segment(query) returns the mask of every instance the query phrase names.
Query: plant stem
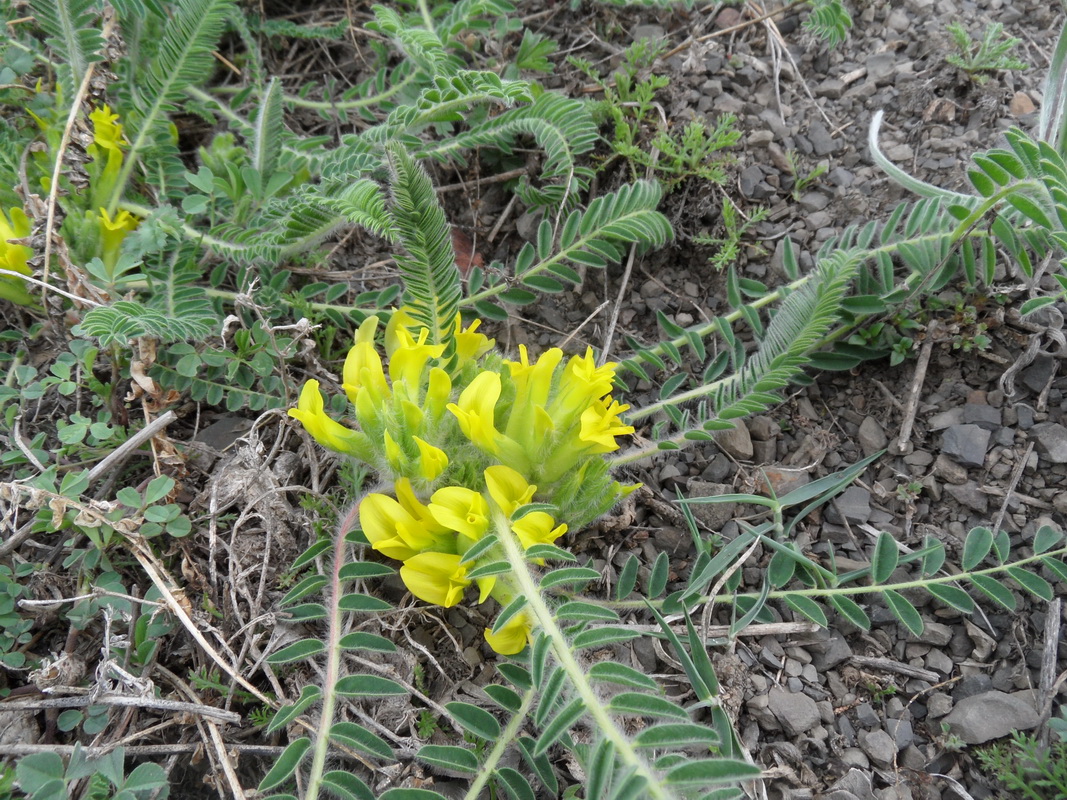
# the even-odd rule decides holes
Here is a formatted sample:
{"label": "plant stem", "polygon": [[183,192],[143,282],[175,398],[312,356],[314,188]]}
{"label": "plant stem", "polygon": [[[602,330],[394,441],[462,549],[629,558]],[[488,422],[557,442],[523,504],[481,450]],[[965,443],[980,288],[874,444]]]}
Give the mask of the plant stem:
{"label": "plant stem", "polygon": [[435,28],[431,12],[427,0],[418,0],[418,6],[427,30],[434,34]]}
{"label": "plant stem", "polygon": [[[922,578],[890,584],[875,584],[864,586],[839,586],[827,588],[812,588],[792,590],[776,590],[769,592],[766,599],[782,599],[788,596],[803,596],[814,598],[868,594],[880,594],[890,589],[899,592],[911,589],[923,589],[929,586],[966,582],[973,576],[995,576],[1008,570],[1052,558],[1067,556],[1067,546],[1057,550],[1049,551],[985,569],[935,577]],[[750,592],[719,595],[705,595],[700,598],[701,603],[735,603],[738,598],[757,599],[761,593]],[[660,608],[665,600],[646,601],[642,599],[634,601],[619,601],[603,604],[614,609],[632,609],[645,608],[650,603],[653,607]],[[765,539],[765,544],[771,544],[771,540]]]}
{"label": "plant stem", "polygon": [[[391,82],[389,88],[377,94],[352,100],[322,101],[311,100],[297,96],[284,94],[283,101],[294,106],[319,110],[330,110],[345,111],[373,106],[401,91],[419,75],[418,70],[413,70],[398,80]],[[200,101],[214,103],[228,119],[242,127],[251,128],[251,124],[234,113],[229,107],[211,94],[196,87],[189,87],[186,92]],[[217,87],[213,90],[220,94],[235,94],[245,87]]]}
{"label": "plant stem", "polygon": [[493,524],[508,560],[512,566],[512,576],[526,599],[527,604],[543,634],[549,638],[555,659],[565,672],[573,689],[584,704],[586,712],[593,720],[598,731],[613,744],[618,757],[639,776],[645,780],[649,796],[658,800],[670,800],[674,796],[659,780],[649,765],[639,754],[608,712],[602,698],[598,696],[576,658],[569,642],[558,625],[552,611],[546,603],[530,571],[522,546],[512,530],[508,518],[496,508],[493,512]]}
{"label": "plant stem", "polygon": [[521,706],[512,716],[496,741],[493,747],[481,765],[479,773],[469,788],[463,800],[480,800],[482,790],[488,781],[497,765],[515,741],[528,713],[532,707],[537,695],[536,689],[532,687],[524,694]]}
{"label": "plant stem", "polygon": [[317,800],[322,784],[322,780],[337,699],[334,689],[340,676],[342,616],[340,607],[341,589],[340,571],[346,555],[347,533],[355,527],[359,506],[358,501],[346,514],[339,523],[334,544],[334,550],[329,581],[328,624],[326,646],[327,659],[326,670],[322,685],[323,693],[320,719],[313,747],[313,758],[308,778],[308,787],[303,800]]}

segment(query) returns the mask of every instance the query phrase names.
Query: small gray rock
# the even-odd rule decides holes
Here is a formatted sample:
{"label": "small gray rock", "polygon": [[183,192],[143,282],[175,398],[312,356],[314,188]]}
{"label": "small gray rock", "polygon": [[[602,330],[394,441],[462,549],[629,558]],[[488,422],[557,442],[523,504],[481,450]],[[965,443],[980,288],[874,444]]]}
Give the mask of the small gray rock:
{"label": "small gray rock", "polygon": [[[870,492],[862,487],[852,486],[847,489],[833,501],[827,512],[827,520],[836,524],[840,522],[842,518],[852,523],[864,523],[871,517]],[[837,519],[834,518],[836,512]]]}
{"label": "small gray rock", "polygon": [[857,706],[855,715],[857,724],[861,727],[869,729],[879,726],[881,722],[881,718],[874,710],[870,703],[862,703]]}
{"label": "small gray rock", "polygon": [[806,648],[811,655],[813,664],[822,674],[851,657],[852,651],[847,641],[840,633],[828,631],[824,628],[820,628],[814,636],[821,640],[807,644]]}
{"label": "small gray rock", "polygon": [[955,669],[955,665],[951,658],[943,651],[938,649],[933,649],[926,654],[925,659],[926,667],[947,676]]}
{"label": "small gray rock", "polygon": [[869,732],[861,732],[859,736],[859,745],[877,767],[887,768],[892,765],[898,750],[894,739],[882,729]]}
{"label": "small gray rock", "polygon": [[933,454],[923,450],[916,450],[903,457],[904,462],[910,466],[923,467],[928,466],[935,461]]}
{"label": "small gray rock", "polygon": [[870,764],[869,760],[866,755],[861,749],[854,747],[844,748],[839,757],[844,765],[861,769],[868,769]]}
{"label": "small gray rock", "polygon": [[817,705],[813,699],[802,693],[789,692],[779,687],[773,687],[769,694],[769,708],[788,735],[797,736],[810,730],[820,723],[821,718]]}
{"label": "small gray rock", "polygon": [[963,422],[977,425],[988,430],[993,431],[1000,427],[1002,423],[1000,410],[986,404],[978,403],[969,403],[964,405],[962,418]]}
{"label": "small gray rock", "polygon": [[924,631],[918,636],[909,635],[907,641],[927,644],[939,648],[947,646],[951,640],[953,635],[953,631],[951,627],[945,624],[924,619]]}
{"label": "small gray rock", "polygon": [[686,531],[671,527],[662,527],[656,529],[653,534],[652,539],[657,551],[666,551],[669,555],[676,556],[685,554],[692,546],[693,541],[691,535]]}
{"label": "small gray rock", "polygon": [[945,454],[943,453],[938,455],[933,464],[933,474],[949,483],[959,485],[967,482],[967,470],[958,464]]}
{"label": "small gray rock", "polygon": [[888,734],[893,737],[898,750],[901,750],[909,746],[914,740],[914,732],[910,721],[898,719],[886,719],[885,728]]}
{"label": "small gray rock", "polygon": [[1033,408],[1024,404],[1017,404],[1013,409],[1015,412],[1018,422],[1018,426],[1023,430],[1030,430],[1034,426],[1035,420],[1035,412]]}
{"label": "small gray rock", "polygon": [[650,637],[642,637],[632,642],[632,648],[636,659],[641,668],[648,673],[652,673],[657,669],[658,663],[658,659],[655,650],[655,646]]}
{"label": "small gray rock", "polygon": [[1022,371],[1021,375],[1023,384],[1035,393],[1041,392],[1052,377],[1056,368],[1056,361],[1052,356],[1044,355],[1038,355],[1030,366]]}
{"label": "small gray rock", "polygon": [[671,462],[664,465],[660,470],[659,475],[660,483],[679,479],[683,474],[679,466],[675,462]]}
{"label": "small gray rock", "polygon": [[[736,503],[694,503],[689,506],[695,518],[712,530],[719,531],[726,522],[734,517]],[[712,497],[730,493],[732,489],[731,485],[703,481],[693,479],[688,483],[688,497]]]}
{"label": "small gray rock", "polygon": [[751,438],[746,425],[742,420],[734,420],[734,428],[717,431],[713,434],[715,442],[728,454],[739,460],[751,460],[754,451]]}
{"label": "small gray rock", "polygon": [[809,125],[808,132],[808,137],[812,144],[814,156],[821,157],[831,154],[837,149],[838,143],[832,138],[830,133],[826,127],[820,122],[813,122]]}
{"label": "small gray rock", "polygon": [[949,731],[960,737],[966,744],[979,744],[1008,735],[1014,731],[1030,730],[1039,723],[1038,713],[1028,699],[1029,693],[1006,694],[1000,691],[993,690],[966,698],[958,703],[942,722],[949,724]]}
{"label": "small gray rock", "polygon": [[853,767],[830,787],[830,791],[844,791],[850,793],[860,800],[875,800],[870,773]]}
{"label": "small gray rock", "polygon": [[963,420],[963,409],[958,407],[932,415],[926,423],[931,431],[943,430],[954,425],[960,424]]}
{"label": "small gray rock", "polygon": [[897,33],[903,33],[909,29],[911,25],[910,17],[904,10],[899,8],[891,11],[885,23],[889,29]]}
{"label": "small gray rock", "polygon": [[812,191],[806,193],[799,198],[798,204],[802,210],[809,213],[820,211],[826,207],[829,203],[829,198],[821,192]]}
{"label": "small gray rock", "polygon": [[760,441],[771,441],[777,438],[781,431],[780,427],[774,420],[767,416],[756,416],[747,420],[747,425],[752,439]]}
{"label": "small gray rock", "polygon": [[963,424],[949,426],[944,432],[943,436],[942,451],[951,456],[964,466],[979,467],[983,466],[986,452],[991,435],[989,431],[972,424]]}
{"label": "small gray rock", "polygon": [[952,710],[953,705],[953,701],[950,695],[942,692],[934,692],[929,697],[927,703],[927,715],[928,719],[934,719],[945,716]]}
{"label": "small gray rock", "polygon": [[973,481],[968,481],[960,485],[946,484],[945,491],[960,504],[981,514],[985,514],[988,510],[988,496],[981,491],[977,483]]}
{"label": "small gray rock", "polygon": [[845,87],[843,82],[836,78],[827,78],[815,87],[814,93],[818,96],[834,100],[839,99],[843,94]]}
{"label": "small gray rock", "polygon": [[958,703],[970,697],[976,696],[988,692],[992,686],[990,676],[983,673],[979,673],[971,675],[966,675],[956,685],[952,693],[954,701]]}
{"label": "small gray rock", "polygon": [[516,229],[520,236],[526,241],[534,241],[536,238],[538,227],[541,220],[542,214],[538,212],[525,211],[516,221]]}
{"label": "small gray rock", "polygon": [[885,84],[891,82],[894,72],[896,58],[894,54],[890,52],[883,52],[881,53],[876,53],[868,57],[866,63],[868,80],[876,84]]}
{"label": "small gray rock", "polygon": [[741,173],[739,177],[739,184],[741,193],[747,197],[751,197],[755,196],[757,187],[763,179],[763,173],[761,169],[758,165],[753,164],[745,168]]}
{"label": "small gray rock", "polygon": [[1067,463],[1067,428],[1060,424],[1047,422],[1034,425],[1029,434],[1034,441],[1038,452],[1046,456],[1052,464],[1062,464]]}
{"label": "small gray rock", "polygon": [[884,449],[888,443],[888,439],[880,423],[871,416],[866,416],[860,426],[857,435],[858,442],[865,457]]}

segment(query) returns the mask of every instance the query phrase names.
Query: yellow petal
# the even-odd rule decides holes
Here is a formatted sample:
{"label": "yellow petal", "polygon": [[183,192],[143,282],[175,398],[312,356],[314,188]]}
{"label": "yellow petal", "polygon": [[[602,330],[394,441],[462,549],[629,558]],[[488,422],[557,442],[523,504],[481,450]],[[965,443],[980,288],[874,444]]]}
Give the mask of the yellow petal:
{"label": "yellow petal", "polygon": [[557,421],[557,427],[569,427],[560,421],[577,419],[588,406],[611,391],[617,364],[611,361],[597,368],[592,349],[588,348],[585,355],[572,357],[565,368],[561,377],[559,388],[549,411]]}
{"label": "yellow petal", "polygon": [[349,351],[342,371],[343,389],[353,404],[358,403],[358,396],[365,389],[369,391],[373,405],[378,406],[391,394],[383,369],[381,359],[371,342],[357,341]]}
{"label": "yellow petal", "polygon": [[[33,256],[33,250],[29,246],[10,243],[6,240],[24,238],[30,235],[32,231],[32,226],[25,212],[21,208],[11,207],[7,216],[0,210],[0,268],[28,275],[32,272],[27,263],[28,259]],[[7,280],[14,282],[25,283],[19,279],[7,275]]]}
{"label": "yellow petal", "polygon": [[[410,532],[417,529],[417,521],[401,507],[397,501],[387,495],[372,493],[363,499],[359,508],[361,526],[364,534],[375,550],[390,558],[405,560],[417,554],[421,548],[413,546],[416,542],[409,541]],[[403,531],[409,532],[406,538]]]}
{"label": "yellow petal", "polygon": [[415,326],[416,322],[409,312],[408,307],[402,307],[393,312],[387,324],[385,332],[385,348],[387,355],[391,356],[396,349],[401,345],[400,330],[408,334],[408,329]]}
{"label": "yellow petal", "polygon": [[498,450],[497,439],[500,435],[494,426],[495,407],[501,392],[501,383],[499,374],[486,371],[476,376],[460,395],[458,404],[450,404],[446,407],[455,415],[463,432],[470,441],[485,452],[494,453]]}
{"label": "yellow petal", "polygon": [[462,328],[462,315],[457,314],[455,323],[454,334],[458,359],[460,366],[479,357],[490,350],[496,342],[482,334],[476,333],[481,324],[481,320],[475,318],[466,329]]}
{"label": "yellow petal", "polygon": [[414,394],[421,385],[421,375],[428,361],[440,357],[445,349],[443,345],[427,345],[428,332],[425,328],[421,329],[417,341],[405,328],[398,328],[397,333],[399,344],[390,355],[389,374],[395,388],[403,384]]}
{"label": "yellow petal", "polygon": [[419,450],[419,473],[427,481],[431,482],[437,479],[444,471],[448,464],[447,454],[442,450],[428,443],[419,437],[415,436],[413,438]]}
{"label": "yellow petal", "polygon": [[408,478],[401,478],[396,482],[395,489],[396,497],[402,508],[412,517],[435,539],[434,549],[446,552],[452,549],[444,546],[443,542],[451,535],[451,530],[435,521],[428,506],[422,503],[416,495],[413,486]]}
{"label": "yellow petal", "polygon": [[297,408],[288,410],[288,415],[300,421],[308,432],[319,444],[341,453],[355,454],[360,453],[363,436],[360,432],[352,430],[330,418],[324,411],[324,403],[319,387],[318,381],[312,379],[307,381],[302,388]]}
{"label": "yellow petal", "polygon": [[490,496],[501,510],[509,517],[521,506],[531,502],[537,487],[529,484],[519,472],[505,465],[494,465],[485,470],[484,475]]}
{"label": "yellow petal", "polygon": [[479,590],[479,595],[478,604],[484,603],[488,599],[496,585],[497,579],[496,575],[483,578],[475,579]]}
{"label": "yellow petal", "polygon": [[421,519],[388,495],[373,493],[366,496],[360,504],[360,524],[363,528],[363,532],[371,546],[384,556],[404,561],[428,549],[441,546],[444,542],[435,523],[429,526]]}
{"label": "yellow petal", "polygon": [[619,446],[614,437],[633,433],[635,429],[622,423],[619,415],[629,409],[629,405],[620,404],[609,397],[605,400],[597,400],[581,414],[581,429],[579,435],[580,441],[590,446],[590,451],[596,453],[604,453],[616,450]]}
{"label": "yellow petal", "polygon": [[564,523],[554,527],[555,521],[550,515],[544,512],[535,511],[527,514],[512,524],[512,528],[525,551],[536,544],[551,544],[567,531],[567,527]]}
{"label": "yellow petal", "polygon": [[93,130],[94,144],[107,150],[120,150],[124,145],[122,141],[122,126],[118,124],[119,114],[111,112],[109,105],[105,105],[101,108],[96,109],[89,114],[90,119],[93,124]]}
{"label": "yellow petal", "polygon": [[495,652],[502,655],[515,655],[522,651],[525,647],[529,638],[531,626],[526,614],[520,613],[515,615],[497,632],[493,633],[491,628],[486,628],[484,634],[486,641]]}
{"label": "yellow petal", "polygon": [[445,607],[455,606],[461,598],[465,589],[471,582],[466,576],[466,567],[460,563],[461,559],[460,555],[432,552],[423,552],[408,558],[400,570],[401,577],[410,592],[421,600]]}
{"label": "yellow petal", "polygon": [[437,420],[444,412],[452,392],[452,385],[450,377],[445,370],[439,367],[432,367],[430,371],[423,405],[425,411],[433,420]]}
{"label": "yellow petal", "polygon": [[473,542],[479,540],[489,527],[489,509],[485,498],[479,493],[464,487],[452,486],[437,490],[431,498],[429,509],[435,520],[441,525],[462,535]]}

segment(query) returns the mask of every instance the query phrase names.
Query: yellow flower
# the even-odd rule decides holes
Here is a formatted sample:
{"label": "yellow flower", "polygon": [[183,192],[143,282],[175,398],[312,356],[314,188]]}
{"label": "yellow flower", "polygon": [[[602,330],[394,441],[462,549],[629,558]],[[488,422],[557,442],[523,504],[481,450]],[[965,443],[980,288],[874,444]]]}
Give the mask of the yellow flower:
{"label": "yellow flower", "polygon": [[494,465],[484,470],[484,475],[490,496],[497,505],[509,518],[518,508],[531,502],[537,487],[529,484],[521,474],[513,469],[504,465]]}
{"label": "yellow flower", "polygon": [[117,121],[119,117],[117,113],[112,113],[110,107],[106,105],[91,112],[89,116],[93,127],[93,142],[88,146],[87,151],[92,160],[88,167],[90,178],[91,208],[100,205],[110,205],[124,158],[123,154],[122,127]]}
{"label": "yellow flower", "polygon": [[456,343],[456,351],[460,366],[476,359],[488,351],[495,345],[496,341],[476,332],[482,321],[475,318],[466,329],[462,329],[462,319],[461,314],[456,315],[454,335]]}
{"label": "yellow flower", "polygon": [[546,512],[535,511],[529,513],[512,523],[512,528],[525,550],[536,544],[551,544],[567,531],[567,525],[563,524],[553,527],[556,521]]}
{"label": "yellow flower", "polygon": [[110,267],[114,266],[120,252],[121,246],[128,233],[136,229],[139,223],[137,218],[125,210],[120,210],[113,221],[105,208],[101,207],[97,219],[100,232],[101,244],[101,260]]}
{"label": "yellow flower", "polygon": [[346,454],[359,454],[365,451],[365,437],[359,432],[350,429],[330,418],[324,411],[324,403],[317,380],[311,379],[304,384],[298,402],[297,408],[288,410],[288,415],[300,421],[311,436],[322,445],[335,451]]}
{"label": "yellow flower", "polygon": [[400,576],[410,592],[421,600],[445,607],[451,607],[458,603],[465,589],[472,582],[466,576],[467,568],[460,563],[461,555],[433,552],[423,552],[406,559],[400,571]]}
{"label": "yellow flower", "polygon": [[603,453],[611,452],[620,448],[613,437],[634,433],[634,427],[622,424],[619,415],[629,409],[630,405],[622,405],[608,397],[602,400],[598,400],[588,407],[581,415],[581,429],[579,435],[580,441],[590,446],[588,452]]}
{"label": "yellow flower", "polygon": [[498,452],[498,439],[501,435],[494,425],[495,407],[501,392],[501,380],[498,374],[490,372],[482,372],[466,387],[460,395],[458,404],[454,403],[448,404],[447,408],[455,415],[464,434],[473,443],[485,452],[493,454]]}
{"label": "yellow flower", "polygon": [[389,372],[394,388],[404,385],[411,396],[416,393],[421,384],[421,376],[426,364],[431,358],[435,359],[440,357],[444,350],[444,345],[430,345],[426,343],[429,333],[425,328],[421,329],[417,340],[404,328],[397,328],[396,333],[399,344],[390,355]]}
{"label": "yellow flower", "polygon": [[423,405],[425,413],[434,421],[438,420],[444,412],[451,394],[452,386],[451,380],[447,372],[439,367],[432,367],[430,371]]}
{"label": "yellow flower", "polygon": [[564,353],[558,348],[551,348],[543,353],[534,365],[529,364],[527,348],[520,344],[520,358],[518,362],[506,361],[516,393],[505,432],[509,437],[524,443],[528,452],[536,452],[556,426],[555,422],[546,410],[556,368],[562,359]]}
{"label": "yellow flower", "polygon": [[473,542],[479,541],[489,527],[489,509],[485,498],[479,493],[465,487],[452,486],[439,489],[432,495],[429,507],[430,512],[439,524],[460,534]]}
{"label": "yellow flower", "polygon": [[529,364],[527,346],[519,344],[520,358],[519,362],[505,361],[509,368],[512,380],[516,384],[517,396],[516,403],[526,403],[543,407],[547,405],[554,371],[563,358],[563,351],[559,348],[551,348],[543,353],[534,365]]}
{"label": "yellow flower", "polygon": [[437,479],[444,471],[449,463],[447,455],[444,451],[428,443],[419,437],[415,436],[413,438],[419,450],[419,473],[426,481],[431,482]]}
{"label": "yellow flower", "polygon": [[515,655],[522,651],[527,644],[531,628],[530,621],[525,613],[520,612],[509,619],[505,625],[497,632],[493,633],[491,628],[485,628],[484,635],[487,642],[494,651],[501,655]]}
{"label": "yellow flower", "polygon": [[455,542],[450,529],[436,522],[428,506],[419,501],[408,478],[400,478],[395,485],[395,491],[396,497],[402,508],[411,516],[418,521],[421,526],[434,537],[438,544],[435,549],[446,551],[454,549],[443,544],[451,539]]}
{"label": "yellow flower", "polygon": [[119,115],[111,112],[109,105],[104,105],[103,107],[92,111],[89,116],[90,120],[93,124],[94,145],[109,151],[120,151],[124,146],[122,139],[122,126],[118,123]]}
{"label": "yellow flower", "polygon": [[572,357],[565,368],[561,377],[558,391],[549,409],[550,414],[556,422],[558,428],[568,428],[571,421],[576,420],[589,405],[611,391],[616,363],[611,361],[597,368],[593,357],[592,348],[588,348],[585,355]]}
{"label": "yellow flower", "polygon": [[392,469],[395,473],[402,473],[405,469],[407,464],[407,460],[398,443],[394,440],[389,431],[384,431],[384,448],[386,459]]}
{"label": "yellow flower", "polygon": [[399,337],[399,331],[414,325],[415,321],[408,311],[406,307],[402,307],[393,311],[386,326],[384,342],[386,353],[391,356],[396,349],[401,346],[401,341]]}
{"label": "yellow flower", "polygon": [[[33,254],[33,249],[25,245],[8,243],[8,239],[21,239],[29,236],[32,231],[32,226],[27,216],[21,208],[12,207],[6,215],[0,210],[0,268],[25,275],[32,274],[27,262]],[[33,301],[26,288],[26,283],[19,278],[9,275],[2,275],[0,279],[0,298],[9,300],[21,305],[31,305]]]}
{"label": "yellow flower", "polygon": [[364,408],[377,410],[391,394],[383,369],[381,359],[371,342],[357,340],[347,355],[342,373],[343,383],[342,387],[351,402],[356,405],[358,410],[360,406],[360,395],[366,390],[369,402]]}
{"label": "yellow flower", "polygon": [[371,493],[361,502],[359,511],[362,529],[372,548],[390,558],[405,561],[424,551],[442,544],[443,537],[437,533],[437,525],[431,528],[398,501],[384,494]]}

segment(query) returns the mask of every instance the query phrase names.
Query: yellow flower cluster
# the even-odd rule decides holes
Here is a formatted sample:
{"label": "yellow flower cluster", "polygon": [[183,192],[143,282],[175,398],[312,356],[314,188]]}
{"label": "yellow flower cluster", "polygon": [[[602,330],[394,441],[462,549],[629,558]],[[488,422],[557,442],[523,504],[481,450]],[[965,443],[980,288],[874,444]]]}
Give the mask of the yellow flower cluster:
{"label": "yellow flower cluster", "polygon": [[[361,503],[360,516],[364,534],[374,549],[389,557],[403,562],[400,575],[408,590],[419,599],[445,607],[457,605],[472,580],[466,575],[476,565],[462,560],[466,551],[490,532],[493,510],[501,512],[508,518],[511,529],[526,550],[538,543],[551,544],[568,529],[543,511],[533,511],[513,520],[509,519],[515,511],[530,502],[537,488],[527,483],[520,473],[504,465],[494,465],[483,471],[487,491],[483,493],[461,486],[447,486],[436,490],[425,505],[417,499],[407,478],[399,480],[395,487],[396,498],[380,493],[371,493]],[[497,634],[487,627],[484,638],[496,652],[506,655],[518,653],[524,648],[531,628],[527,615],[519,613]],[[479,604],[491,596],[505,606],[518,594],[507,577],[489,576],[473,580],[479,588]]]}
{"label": "yellow flower cluster", "polygon": [[[555,542],[568,528],[589,523],[632,489],[612,480],[601,455],[619,448],[615,437],[634,432],[619,416],[629,408],[610,398],[615,364],[596,365],[591,350],[566,362],[561,349],[551,348],[532,364],[524,346],[517,361],[504,360],[492,352],[493,342],[477,332],[479,321],[464,329],[459,318],[442,343],[432,343],[429,330],[417,327],[408,312],[395,311],[385,331],[385,362],[374,345],[379,320],[373,317],[362,324],[342,369],[342,387],[352,406],[357,427],[349,427],[328,416],[317,380],[305,383],[296,408],[289,411],[321,445],[360,459],[393,481],[394,495],[370,493],[360,505],[361,526],[373,549],[404,564],[399,574],[413,596],[444,607],[456,605],[473,581],[479,588],[479,604],[491,596],[505,606],[518,595],[509,575],[469,579],[468,574],[480,564],[500,559],[499,546],[466,563],[463,555],[504,521],[524,548]],[[498,654],[515,654],[526,646],[532,621],[519,612],[495,633],[486,628],[486,640]],[[560,519],[542,510],[518,511],[531,502],[553,504]]]}
{"label": "yellow flower cluster", "polygon": [[124,162],[122,125],[118,123],[119,116],[106,105],[92,111],[89,116],[93,127],[93,141],[86,149],[91,158],[86,168],[90,176],[90,207],[96,211],[86,211],[86,217],[95,228],[99,242],[99,257],[110,268],[115,267],[124,238],[139,225],[139,219],[125,210],[118,210],[113,219],[106,209],[111,199]]}

